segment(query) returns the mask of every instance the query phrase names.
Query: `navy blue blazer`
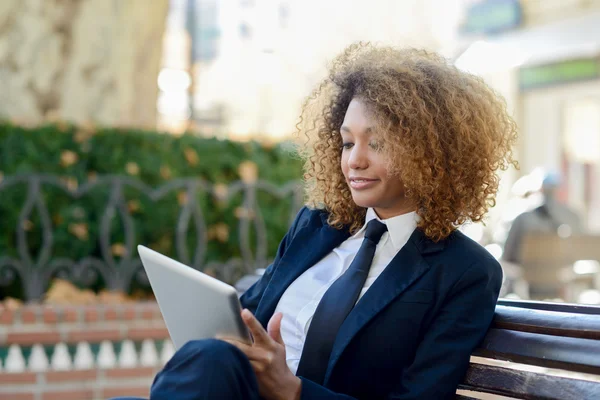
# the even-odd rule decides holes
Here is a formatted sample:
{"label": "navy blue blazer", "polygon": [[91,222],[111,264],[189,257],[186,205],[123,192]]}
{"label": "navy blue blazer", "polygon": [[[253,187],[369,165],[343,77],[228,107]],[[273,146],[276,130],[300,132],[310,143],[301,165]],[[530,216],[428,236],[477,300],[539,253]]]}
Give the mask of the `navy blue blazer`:
{"label": "navy blue blazer", "polygon": [[[302,399],[452,399],[469,363],[470,355],[483,338],[492,320],[502,280],[502,271],[498,262],[482,247],[458,231],[438,243],[431,241],[417,228],[405,246],[397,254],[356,305],[342,325],[336,339],[329,362],[323,387],[302,377]],[[349,231],[333,229],[326,222],[328,215],[324,210],[311,210],[305,207],[299,213],[280,245],[275,260],[266,270],[262,278],[241,297],[242,305],[252,311],[265,327],[272,316],[281,296],[292,282],[350,236]]]}

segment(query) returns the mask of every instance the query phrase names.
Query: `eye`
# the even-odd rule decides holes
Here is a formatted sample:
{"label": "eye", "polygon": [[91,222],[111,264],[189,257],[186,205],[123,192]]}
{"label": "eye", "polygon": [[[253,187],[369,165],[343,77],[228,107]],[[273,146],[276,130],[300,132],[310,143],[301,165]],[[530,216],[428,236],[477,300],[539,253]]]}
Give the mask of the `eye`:
{"label": "eye", "polygon": [[343,148],[341,149],[350,149],[354,144],[350,142],[344,142],[341,147]]}
{"label": "eye", "polygon": [[369,143],[369,145],[372,149],[376,151],[380,151],[383,147],[383,145],[381,142],[377,141],[373,141]]}

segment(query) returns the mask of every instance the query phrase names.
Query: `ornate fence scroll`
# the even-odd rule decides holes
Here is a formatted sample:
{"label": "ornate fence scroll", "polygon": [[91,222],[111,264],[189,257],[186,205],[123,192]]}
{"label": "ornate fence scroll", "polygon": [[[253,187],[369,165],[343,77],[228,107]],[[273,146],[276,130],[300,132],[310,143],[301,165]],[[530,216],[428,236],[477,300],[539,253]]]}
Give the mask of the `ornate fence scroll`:
{"label": "ornate fence scroll", "polygon": [[[14,248],[0,248],[0,286],[12,285],[18,277],[22,281],[26,300],[38,300],[44,293],[51,279],[56,276],[69,279],[84,287],[89,286],[100,278],[108,289],[127,290],[133,282],[148,285],[135,246],[140,242],[138,225],[153,217],[153,205],[170,198],[179,198],[177,216],[173,220],[165,223],[165,231],[173,233],[165,240],[172,240],[174,257],[197,270],[207,270],[228,282],[241,274],[253,272],[257,268],[266,266],[270,258],[267,240],[268,231],[263,215],[264,210],[286,203],[285,220],[278,223],[288,226],[302,205],[302,190],[298,180],[279,186],[263,181],[250,182],[238,181],[228,185],[211,183],[198,179],[175,179],[157,187],[151,187],[134,178],[123,176],[101,176],[79,186],[54,175],[17,175],[4,178],[0,184],[0,202],[18,187],[24,194],[24,203],[18,212],[16,226],[8,226],[9,215],[0,214],[0,227],[14,236]],[[47,190],[60,191],[75,203],[95,190],[102,190],[108,200],[92,212],[97,217],[93,224],[97,229],[91,253],[78,258],[55,254],[57,228],[52,204],[48,204]],[[206,198],[205,205],[217,201],[224,209],[234,200],[240,203],[235,210],[234,227],[238,254],[216,260],[207,258],[208,234],[207,213],[217,212],[213,206],[201,207],[199,197]],[[128,199],[125,192],[138,194],[149,206],[143,216],[135,215],[130,194]],[[40,236],[36,246],[31,246],[29,231],[38,231]],[[115,223],[121,227],[118,233],[123,243],[115,243]],[[260,204],[260,196],[271,198],[267,204]],[[83,229],[81,225],[75,226],[75,235]],[[84,230],[79,235],[87,237],[88,232]],[[196,238],[190,244],[190,237]]]}

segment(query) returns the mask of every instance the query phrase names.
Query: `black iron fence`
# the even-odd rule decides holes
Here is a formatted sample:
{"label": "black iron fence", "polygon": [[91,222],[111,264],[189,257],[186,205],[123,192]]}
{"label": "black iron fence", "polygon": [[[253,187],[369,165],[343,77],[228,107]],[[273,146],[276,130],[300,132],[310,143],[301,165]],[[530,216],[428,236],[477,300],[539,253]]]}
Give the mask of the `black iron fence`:
{"label": "black iron fence", "polygon": [[[126,291],[135,282],[147,286],[148,282],[135,249],[139,241],[136,228],[139,218],[132,215],[135,210],[124,194],[128,191],[137,193],[151,205],[177,194],[180,200],[177,206],[176,217],[172,222],[173,257],[197,270],[208,270],[222,280],[231,282],[243,275],[267,265],[271,257],[267,244],[268,231],[263,216],[264,207],[272,207],[279,202],[286,202],[287,227],[303,204],[302,188],[298,180],[278,187],[266,181],[245,182],[240,181],[229,184],[215,184],[198,179],[175,179],[157,187],[150,187],[135,178],[123,176],[101,176],[80,185],[58,176],[36,174],[4,177],[0,183],[0,201],[17,188],[22,192],[23,202],[16,217],[9,218],[5,208],[0,215],[0,226],[4,231],[8,230],[14,248],[0,248],[0,286],[6,287],[20,280],[25,300],[36,300],[42,297],[51,280],[55,277],[69,279],[86,288],[101,278],[106,288]],[[57,224],[49,209],[47,191],[59,191],[75,202],[98,188],[104,190],[107,201],[95,211],[97,218],[93,254],[76,257],[55,254]],[[223,205],[235,198],[239,205],[236,209],[235,236],[239,250],[237,255],[220,260],[207,259],[208,231],[206,213],[212,210],[201,207],[197,199],[199,195],[214,198]],[[116,219],[120,224],[120,241],[116,247],[114,224]],[[36,244],[32,245],[29,233],[34,229],[40,234]],[[271,203],[261,205],[259,199],[261,193],[269,196]],[[153,218],[151,206],[143,218]],[[12,226],[6,224],[10,220]]]}

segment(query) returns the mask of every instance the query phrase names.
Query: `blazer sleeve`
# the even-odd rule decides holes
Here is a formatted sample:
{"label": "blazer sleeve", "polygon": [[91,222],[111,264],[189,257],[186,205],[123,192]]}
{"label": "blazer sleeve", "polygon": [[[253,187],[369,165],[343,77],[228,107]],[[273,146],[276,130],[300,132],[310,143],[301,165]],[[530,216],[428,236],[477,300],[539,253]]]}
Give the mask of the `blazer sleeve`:
{"label": "blazer sleeve", "polygon": [[300,210],[285,236],[280,243],[274,260],[266,269],[262,277],[245,292],[240,298],[242,308],[247,308],[254,314],[261,299],[264,291],[270,281],[274,271],[279,263],[280,260],[285,252],[287,247],[293,238],[298,227],[309,211],[306,206]]}
{"label": "blazer sleeve", "polygon": [[[451,290],[447,300],[425,334],[417,349],[414,361],[398,379],[398,387],[387,397],[391,400],[455,399],[457,386],[461,382],[468,367],[471,353],[483,339],[492,321],[502,279],[502,271],[496,260],[490,260],[488,265],[474,265],[467,269]],[[301,400],[321,399],[338,400],[349,400],[354,398],[344,395],[335,393],[322,386],[303,378]]]}

